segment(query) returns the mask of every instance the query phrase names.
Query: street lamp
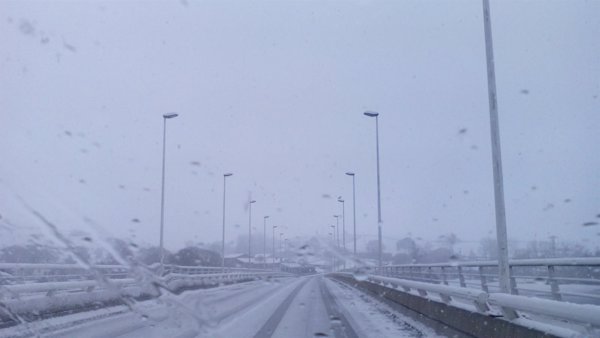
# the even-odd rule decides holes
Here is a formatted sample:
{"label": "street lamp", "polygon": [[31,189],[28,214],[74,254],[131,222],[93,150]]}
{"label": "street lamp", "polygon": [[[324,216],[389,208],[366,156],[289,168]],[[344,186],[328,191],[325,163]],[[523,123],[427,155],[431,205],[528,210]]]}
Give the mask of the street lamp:
{"label": "street lamp", "polygon": [[282,237],[284,233],[282,231],[280,234],[279,246],[280,256],[280,262],[281,262],[283,258],[282,241]]}
{"label": "street lamp", "polygon": [[282,264],[283,256],[283,252],[281,247],[282,245],[282,238],[283,234],[281,231],[280,236],[279,244],[280,258],[280,272],[283,269]]}
{"label": "street lamp", "polygon": [[344,253],[346,249],[345,230],[345,203],[344,199],[340,198],[342,197],[340,196],[337,201],[342,203],[342,226],[343,224],[342,238]]}
{"label": "street lamp", "polygon": [[346,172],[346,176],[347,175],[352,177],[353,193],[353,245],[353,252],[356,257],[356,208],[355,201],[356,203],[355,190],[355,173],[351,172]]}
{"label": "street lamp", "polygon": [[333,240],[334,245],[336,241],[335,232],[336,228],[335,225],[330,225],[331,229],[332,227],[333,239]]}
{"label": "street lamp", "polygon": [[336,225],[337,241],[337,245],[338,249],[340,247],[339,240],[340,239],[339,236],[339,219],[340,215],[334,215],[332,216],[336,218]]}
{"label": "street lamp", "polygon": [[498,251],[499,283],[501,292],[506,293],[510,293],[510,270],[508,258],[508,245],[504,196],[502,167],[498,111],[494,61],[489,0],[483,0],[483,11],[485,43],[488,86],[488,96],[490,116],[491,145],[492,153],[494,190],[496,225],[496,232]]}
{"label": "street lamp", "polygon": [[165,170],[166,148],[166,123],[167,119],[176,118],[179,115],[176,113],[167,113],[163,115],[163,136],[162,171],[161,194],[160,226],[160,269],[162,274],[163,270],[164,260],[163,238],[164,228],[164,212],[165,190]]}
{"label": "street lamp", "polygon": [[223,209],[223,214],[222,221],[223,219],[222,230],[222,267],[224,270],[225,266],[225,224],[226,224],[225,220],[226,212],[225,214],[226,200],[226,178],[231,176],[234,174],[230,173],[225,173],[223,176],[223,206],[222,211]]}
{"label": "street lamp", "polygon": [[[334,269],[334,255],[332,251],[331,253],[331,270],[333,273]],[[333,233],[331,232],[328,234],[331,235],[332,239],[332,242],[334,237],[335,237]],[[335,226],[330,226],[333,227]]]}
{"label": "street lamp", "polygon": [[250,266],[251,260],[251,216],[252,204],[256,202],[255,200],[250,200],[249,203],[249,249],[249,253],[248,262]]}
{"label": "street lamp", "polygon": [[273,225],[272,230],[273,231],[272,236],[272,242],[273,260],[273,268],[275,269],[276,258],[275,245],[275,229],[279,226]]}
{"label": "street lamp", "polygon": [[378,124],[378,119],[379,113],[370,111],[366,111],[363,115],[370,117],[375,117],[376,125],[376,145],[377,167],[377,194],[378,216],[378,262],[380,269],[382,266],[382,230],[381,207],[380,179],[379,149]]}
{"label": "street lamp", "polygon": [[269,217],[268,215],[263,217],[264,221],[263,232],[263,256],[264,268],[266,269],[266,230],[266,221]]}
{"label": "street lamp", "polygon": [[[335,245],[336,239],[336,233],[335,235],[336,229],[337,229],[335,225],[330,225],[330,226],[332,229],[332,233],[329,234],[332,234],[333,245]],[[333,253],[333,249],[332,251],[332,270],[335,263],[335,255]]]}

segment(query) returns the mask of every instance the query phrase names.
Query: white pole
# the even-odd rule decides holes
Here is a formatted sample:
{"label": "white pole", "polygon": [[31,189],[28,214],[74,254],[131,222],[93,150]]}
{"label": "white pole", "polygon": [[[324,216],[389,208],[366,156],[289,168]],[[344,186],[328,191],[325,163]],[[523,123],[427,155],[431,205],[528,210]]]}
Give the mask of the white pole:
{"label": "white pole", "polygon": [[264,269],[266,269],[266,230],[266,221],[269,216],[264,216],[263,235],[263,255]]}
{"label": "white pole", "polygon": [[380,171],[379,148],[378,125],[378,115],[374,117],[376,117],[376,142],[377,164],[377,194],[378,200],[377,198],[378,204],[378,264],[381,269],[382,266],[382,227],[381,208],[381,204],[380,181]]}
{"label": "white pole", "polygon": [[492,155],[495,205],[496,229],[498,252],[498,257],[500,290],[505,293],[510,293],[510,271],[508,259],[508,246],[505,209],[500,141],[498,111],[493,48],[489,0],[483,0],[483,12],[486,54],[488,87],[488,92],[490,116]]}
{"label": "white pole", "polygon": [[251,212],[253,201],[250,201],[249,204],[249,247],[248,249],[249,251],[248,262],[250,268],[251,260],[251,214],[252,214]]}
{"label": "white pole", "polygon": [[353,250],[354,256],[356,256],[356,211],[355,184],[355,174],[352,175],[353,187],[353,245],[354,243]]}
{"label": "white pole", "polygon": [[160,250],[160,274],[162,274],[164,270],[164,248],[163,244],[164,230],[164,212],[165,190],[165,173],[166,151],[166,120],[171,118],[175,118],[179,115],[175,113],[167,113],[163,115],[163,141],[162,164],[162,169],[161,192],[161,197],[160,220],[160,238],[159,242]]}
{"label": "white pole", "polygon": [[222,230],[222,267],[224,270],[225,266],[225,226],[226,222],[225,221],[226,213],[225,208],[226,210],[226,179],[227,177],[232,175],[231,173],[227,173],[223,175],[223,214],[222,221],[223,219]]}
{"label": "white pole", "polygon": [[275,228],[277,228],[278,227],[274,225],[272,228],[273,233],[272,236],[272,242],[273,260],[273,269],[275,269],[276,258],[275,243]]}
{"label": "white pole", "polygon": [[343,232],[342,230],[343,237],[342,235],[343,243],[343,248],[345,253],[346,247],[345,230],[345,200],[342,200],[342,216]]}

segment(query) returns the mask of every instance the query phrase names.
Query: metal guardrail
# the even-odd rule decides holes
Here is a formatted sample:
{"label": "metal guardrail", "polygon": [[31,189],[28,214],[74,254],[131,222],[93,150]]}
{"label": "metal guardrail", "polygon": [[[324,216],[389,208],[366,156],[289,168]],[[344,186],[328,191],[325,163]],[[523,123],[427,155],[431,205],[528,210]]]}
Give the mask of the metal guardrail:
{"label": "metal guardrail", "polygon": [[600,306],[585,304],[577,304],[560,301],[500,293],[489,293],[480,290],[429,283],[375,275],[370,275],[357,279],[352,273],[338,273],[357,280],[375,283],[394,290],[399,290],[453,306],[463,308],[467,306],[470,310],[496,317],[500,311],[506,319],[527,326],[540,328],[542,330],[552,331],[559,336],[561,331],[564,327],[565,321],[578,325],[581,331],[588,332],[593,332],[592,335],[600,333]]}
{"label": "metal guardrail", "polygon": [[[524,259],[509,261],[511,276],[511,294],[533,296],[560,301],[564,300],[577,303],[600,305],[600,275],[600,258],[583,257],[583,258]],[[458,262],[427,264],[413,264],[386,266],[379,268],[374,268],[370,273],[391,277],[430,283],[458,286],[464,288],[476,288],[488,293],[499,291],[498,280],[498,261],[486,261],[464,262]]]}
{"label": "metal guardrail", "polygon": [[175,292],[183,289],[243,281],[251,279],[290,276],[291,274],[277,271],[237,268],[190,267],[168,265],[164,267],[162,275],[156,274],[154,270],[159,270],[158,267],[135,267],[131,268],[119,265],[107,265],[95,266],[93,271],[74,264],[12,264],[0,263],[0,323],[0,328],[10,322],[18,322],[20,317],[44,315],[77,309],[81,310],[91,306],[98,307],[98,304],[107,304],[121,300],[152,298],[159,296],[162,288]]}
{"label": "metal guardrail", "polygon": [[[75,264],[48,264],[26,263],[0,263],[0,285],[6,285],[32,283],[61,282],[72,281],[95,280],[100,276],[112,279],[133,278],[136,272],[136,267],[131,267],[120,265],[96,265],[91,269]],[[271,270],[243,268],[219,267],[181,266],[173,265],[165,265],[162,272],[163,276],[173,273],[195,275],[215,273],[254,272],[272,271]],[[159,263],[146,267],[139,266],[139,268],[148,270],[158,274],[160,267]]]}
{"label": "metal guardrail", "polygon": [[88,269],[80,265],[74,264],[48,264],[26,263],[0,263],[0,285],[20,284],[46,282],[59,282],[83,280],[93,280],[99,275],[113,279],[117,279],[130,277],[131,273],[131,268],[121,265],[100,265],[94,266],[94,270]]}

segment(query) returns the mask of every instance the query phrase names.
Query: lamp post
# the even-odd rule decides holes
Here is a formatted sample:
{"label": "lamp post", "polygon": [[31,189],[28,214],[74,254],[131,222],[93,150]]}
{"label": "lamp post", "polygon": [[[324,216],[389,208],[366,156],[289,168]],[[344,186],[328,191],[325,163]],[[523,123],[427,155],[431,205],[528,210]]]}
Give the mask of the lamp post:
{"label": "lamp post", "polygon": [[337,241],[337,246],[339,249],[340,245],[339,240],[340,240],[339,235],[339,219],[340,215],[334,215],[332,216],[336,218],[336,225]]}
{"label": "lamp post", "polygon": [[[336,229],[337,229],[335,225],[330,225],[330,226],[332,229],[332,235],[333,245],[335,245],[336,239],[336,233],[335,235]],[[335,250],[332,250],[332,270],[335,265],[335,256],[333,252]]]}
{"label": "lamp post", "polygon": [[332,227],[333,238],[333,242],[335,245],[336,239],[335,232],[336,228],[335,225],[330,225],[331,229]]}
{"label": "lamp post", "polygon": [[484,35],[485,39],[488,86],[488,96],[490,116],[491,145],[492,155],[495,206],[496,226],[496,231],[498,251],[499,282],[501,292],[510,293],[510,271],[508,259],[508,246],[503,181],[500,140],[496,85],[491,23],[489,0],[483,0]]}
{"label": "lamp post", "polygon": [[281,270],[281,266],[283,257],[282,244],[282,240],[283,232],[281,232],[279,238],[280,236],[279,240],[279,244],[280,260],[280,268]]}
{"label": "lamp post", "polygon": [[273,231],[272,236],[272,242],[273,260],[273,268],[275,269],[276,258],[275,243],[275,229],[279,226],[273,225],[272,230]]}
{"label": "lamp post", "polygon": [[252,208],[252,204],[256,202],[255,200],[250,200],[249,203],[249,250],[248,248],[249,252],[248,262],[250,266],[251,260],[251,219],[252,211],[251,213]]}
{"label": "lamp post", "polygon": [[342,223],[343,227],[342,236],[342,246],[345,253],[346,248],[345,231],[345,200],[340,197],[338,197],[338,202],[341,202],[342,204]]}
{"label": "lamp post", "polygon": [[284,233],[282,232],[280,232],[279,247],[280,255],[282,259],[283,257],[282,252],[283,254],[282,247],[282,237]]}
{"label": "lamp post", "polygon": [[160,273],[163,274],[164,260],[164,249],[163,245],[164,223],[164,212],[165,190],[165,172],[166,150],[166,125],[167,119],[171,119],[176,117],[179,115],[176,113],[167,113],[163,115],[163,141],[162,164],[162,170],[161,193],[161,198],[160,221],[160,269]]}
{"label": "lamp post", "polygon": [[355,257],[356,255],[356,206],[355,185],[355,173],[351,172],[346,172],[346,176],[347,175],[352,177],[353,195],[353,253]]}
{"label": "lamp post", "polygon": [[225,266],[225,228],[226,228],[225,224],[226,224],[225,220],[226,212],[225,213],[226,205],[226,181],[227,177],[229,177],[233,175],[232,173],[225,173],[223,176],[223,206],[222,211],[223,209],[223,214],[222,221],[223,219],[222,230],[222,267],[224,270]]}
{"label": "lamp post", "polygon": [[264,268],[266,269],[266,230],[266,221],[269,217],[268,215],[263,217],[264,221],[263,228],[263,256]]}
{"label": "lamp post", "polygon": [[378,126],[378,119],[379,113],[370,111],[366,111],[368,112],[364,112],[364,115],[370,117],[375,117],[376,125],[376,147],[377,169],[377,195],[378,217],[378,264],[381,269],[382,265],[382,230],[381,207],[380,179],[379,147]]}
{"label": "lamp post", "polygon": [[[331,253],[331,269],[332,273],[334,269],[334,255],[332,251]],[[332,240],[333,242],[334,235],[331,231],[329,234],[330,236],[331,234]]]}

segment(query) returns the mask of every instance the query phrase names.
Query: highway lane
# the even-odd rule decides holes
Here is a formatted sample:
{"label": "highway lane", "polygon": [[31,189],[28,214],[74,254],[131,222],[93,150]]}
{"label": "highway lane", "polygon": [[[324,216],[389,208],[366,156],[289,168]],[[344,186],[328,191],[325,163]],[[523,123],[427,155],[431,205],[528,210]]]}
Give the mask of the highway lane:
{"label": "highway lane", "polygon": [[[413,319],[400,315],[373,298],[353,288],[321,275],[251,282],[229,285],[216,288],[190,291],[178,295],[166,294],[159,299],[136,303],[129,307],[116,307],[112,315],[108,309],[103,309],[104,315],[85,319],[86,314],[78,314],[70,326],[67,317],[46,320],[44,337],[142,337],[146,338],[161,337],[261,338],[280,337],[338,337],[345,338],[368,337],[417,337],[438,336],[434,331]],[[60,320],[63,324],[52,323]],[[44,323],[38,323],[41,328]]]}

